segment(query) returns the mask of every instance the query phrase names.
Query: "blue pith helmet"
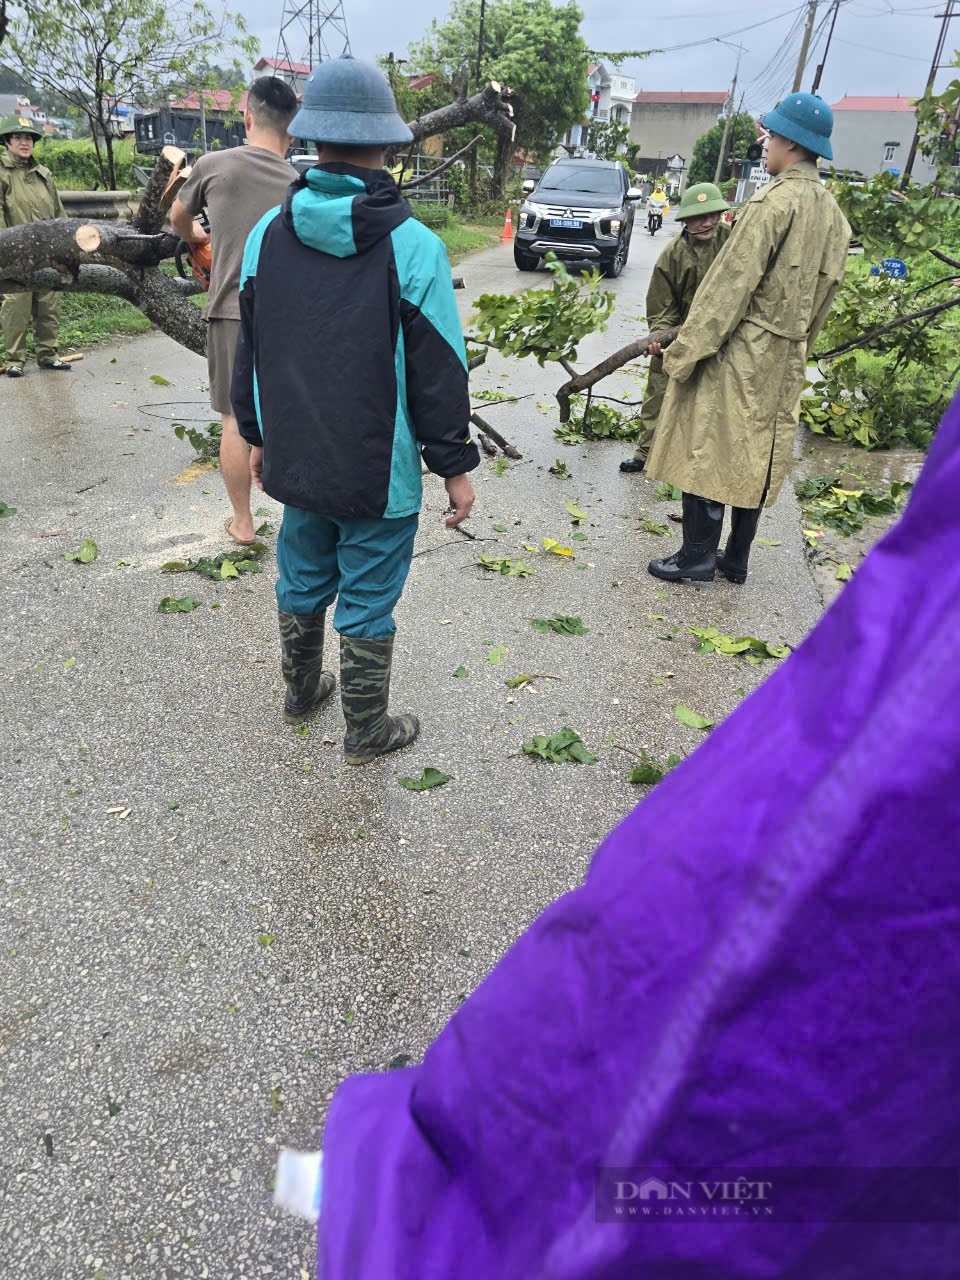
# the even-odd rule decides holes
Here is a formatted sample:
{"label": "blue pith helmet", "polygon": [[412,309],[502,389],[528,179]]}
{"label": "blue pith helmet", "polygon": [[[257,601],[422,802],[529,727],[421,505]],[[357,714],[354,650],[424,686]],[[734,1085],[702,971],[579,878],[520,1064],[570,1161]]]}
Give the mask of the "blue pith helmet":
{"label": "blue pith helmet", "polygon": [[830,138],[833,126],[833,113],[825,101],[818,95],[796,92],[788,95],[771,111],[767,112],[761,119],[762,127],[803,147],[823,159],[833,160],[833,153]]}
{"label": "blue pith helmet", "polygon": [[303,91],[300,110],[289,126],[290,134],[300,139],[358,147],[397,144],[412,141],[413,134],[398,113],[395,100],[388,82],[378,67],[346,54],[322,63],[310,72]]}

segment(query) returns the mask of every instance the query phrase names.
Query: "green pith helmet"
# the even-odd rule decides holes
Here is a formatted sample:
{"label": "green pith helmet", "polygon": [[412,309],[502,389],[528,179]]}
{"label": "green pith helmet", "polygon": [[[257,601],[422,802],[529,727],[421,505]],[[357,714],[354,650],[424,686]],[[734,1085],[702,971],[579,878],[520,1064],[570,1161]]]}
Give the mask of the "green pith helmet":
{"label": "green pith helmet", "polygon": [[730,207],[717,186],[711,183],[699,183],[688,187],[685,191],[675,217],[680,220],[712,213],[721,213],[727,211]]}
{"label": "green pith helmet", "polygon": [[25,116],[18,115],[13,113],[0,120],[0,141],[6,143],[9,136],[15,133],[30,133],[38,140],[42,139],[43,135],[34,122]]}

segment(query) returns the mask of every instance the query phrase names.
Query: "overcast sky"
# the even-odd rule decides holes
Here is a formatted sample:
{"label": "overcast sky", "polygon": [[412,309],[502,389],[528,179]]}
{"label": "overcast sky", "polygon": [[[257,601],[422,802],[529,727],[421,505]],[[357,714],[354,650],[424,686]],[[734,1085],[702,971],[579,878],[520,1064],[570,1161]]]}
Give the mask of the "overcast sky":
{"label": "overcast sky", "polygon": [[[632,0],[580,0],[585,14],[583,29],[587,44],[602,49],[659,47],[665,51],[626,66],[640,89],[720,90],[730,86],[738,50],[715,41],[684,50],[673,47],[715,36],[744,45],[737,102],[744,93],[744,108],[758,112],[773,105],[792,84],[807,6],[795,0],[762,0],[749,6],[742,0],[718,0],[714,9],[704,0],[663,0],[647,4]],[[820,92],[832,103],[845,94],[918,96],[923,90],[936,42],[944,0],[842,0]],[[432,18],[446,12],[445,0],[406,0],[402,6],[382,0],[343,0],[353,53],[370,58],[393,51],[400,58],[408,42],[420,38]],[[268,55],[275,54],[282,0],[234,0]],[[820,29],[801,87],[809,89],[826,38],[830,4],[821,0],[815,26]],[[948,50],[960,47],[960,14]],[[946,82],[947,72],[941,72],[937,85]]]}

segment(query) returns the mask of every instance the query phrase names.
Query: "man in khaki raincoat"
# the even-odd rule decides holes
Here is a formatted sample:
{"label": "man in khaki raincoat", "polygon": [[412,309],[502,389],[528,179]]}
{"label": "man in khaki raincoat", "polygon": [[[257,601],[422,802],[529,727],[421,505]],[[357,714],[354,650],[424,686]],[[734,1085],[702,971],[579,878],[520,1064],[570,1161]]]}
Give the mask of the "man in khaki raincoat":
{"label": "man in khaki raincoat", "polygon": [[[671,430],[657,433],[646,467],[647,474],[683,489],[683,547],[672,556],[650,562],[649,572],[666,581],[713,581],[717,567],[730,582],[745,582],[749,552],[764,501],[774,503],[790,465],[807,360],[844,274],[850,229],[834,199],[818,179],[817,157],[831,158],[832,111],[817,95],[793,93],[763,119],[770,134],[766,164],[773,180],[746,205],[724,250],[719,254],[696,295],[686,322],[663,358],[669,381],[661,413]],[[733,507],[731,532],[724,555],[717,556],[725,504]]]}
{"label": "man in khaki raincoat", "polygon": [[[651,333],[680,326],[688,315],[695,293],[730,234],[731,226],[721,220],[721,214],[729,208],[719,189],[711,183],[700,183],[687,188],[675,217],[682,225],[681,234],[667,244],[655,264],[646,296],[646,324]],[[660,344],[651,344],[648,379],[639,417],[640,429],[634,456],[620,463],[620,470],[626,472],[642,472],[653,440],[667,384]]]}
{"label": "man in khaki raincoat", "polygon": [[[33,154],[35,143],[42,135],[28,118],[11,115],[0,123],[0,227],[7,228],[46,218],[65,217],[63,205],[49,169],[38,163]],[[72,365],[59,359],[58,348],[61,295],[55,291],[25,292],[6,295],[0,308],[0,319],[6,350],[6,372],[8,377],[21,377],[26,359],[26,339],[32,317],[33,322],[38,366],[68,373]]]}

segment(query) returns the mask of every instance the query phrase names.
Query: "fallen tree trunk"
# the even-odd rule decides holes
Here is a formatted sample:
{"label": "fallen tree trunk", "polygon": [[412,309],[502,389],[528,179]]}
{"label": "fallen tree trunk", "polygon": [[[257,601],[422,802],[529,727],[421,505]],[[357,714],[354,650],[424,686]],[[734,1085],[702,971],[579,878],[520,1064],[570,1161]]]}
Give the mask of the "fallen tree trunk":
{"label": "fallen tree trunk", "polygon": [[[197,283],[170,276],[158,269],[161,263],[174,257],[179,238],[164,229],[165,217],[186,170],[184,153],[175,147],[165,147],[154,168],[135,219],[128,223],[59,218],[0,230],[0,292],[10,293],[46,289],[70,292],[103,293],[124,298],[140,309],[166,334],[200,356],[206,353],[206,326],[202,313],[188,298],[202,290]],[[486,124],[512,139],[515,132],[511,94],[493,82],[476,94],[456,101],[409,124],[417,141],[472,122]]]}

